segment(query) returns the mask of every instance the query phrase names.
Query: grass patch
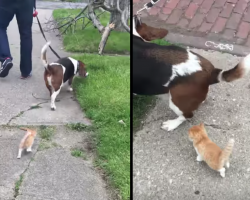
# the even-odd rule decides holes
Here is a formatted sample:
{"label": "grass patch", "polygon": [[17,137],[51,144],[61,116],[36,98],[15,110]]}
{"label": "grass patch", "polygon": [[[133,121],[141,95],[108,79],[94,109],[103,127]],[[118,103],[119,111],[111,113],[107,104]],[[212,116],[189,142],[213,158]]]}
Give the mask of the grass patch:
{"label": "grass patch", "polygon": [[50,126],[46,126],[42,125],[41,127],[40,125],[40,129],[39,134],[41,138],[45,140],[50,141],[53,135],[54,135],[55,129],[55,128]]}
{"label": "grass patch", "polygon": [[156,97],[154,96],[134,96],[133,99],[133,130],[134,132],[141,128],[141,122],[145,116],[148,110],[154,106],[155,106],[156,101]]}
{"label": "grass patch", "polygon": [[175,46],[184,47],[180,44],[173,44],[168,41],[167,41],[164,39],[155,39],[157,40],[153,40],[152,43],[153,43],[164,46],[175,45]]}
{"label": "grass patch", "polygon": [[19,179],[15,184],[15,192],[14,197],[16,198],[19,194],[19,190],[21,185],[23,181],[23,175],[20,175]]}
{"label": "grass patch", "polygon": [[79,131],[79,132],[84,131],[89,127],[84,124],[80,123],[75,123],[77,124],[67,124],[66,126],[72,130]]}
{"label": "grass patch", "polygon": [[[83,21],[82,19],[78,21],[77,20],[75,32],[70,31],[66,34],[63,35],[63,41],[64,47],[66,51],[75,52],[93,53],[97,53],[100,40],[101,40],[101,35],[97,29],[90,23],[83,31],[82,28]],[[124,32],[112,31],[110,35],[104,50],[106,54],[107,53],[117,53],[121,54],[130,52],[130,33]],[[55,20],[66,17],[71,16],[69,17],[74,17],[82,10],[78,9],[58,9],[53,11],[53,16]],[[110,13],[106,12],[100,16],[100,21],[102,25],[106,26],[110,18]],[[59,24],[64,24],[66,21],[58,21]],[[97,15],[101,13],[101,11],[96,10]],[[86,17],[85,24],[89,21]]]}
{"label": "grass patch", "polygon": [[74,149],[71,151],[71,155],[75,157],[79,157],[84,159],[85,161],[87,157],[86,156],[85,152],[83,150],[79,149]]}
{"label": "grass patch", "polygon": [[[74,81],[73,86],[76,92],[76,96],[79,102],[81,107],[89,118],[92,119],[95,130],[97,157],[96,163],[104,170],[111,185],[119,189],[121,195],[123,200],[127,200],[130,199],[130,58],[122,56],[102,56],[85,54],[81,56],[72,56],[85,62],[89,73],[89,77],[85,79],[76,78]],[[122,119],[126,125],[126,126],[118,122]]]}
{"label": "grass patch", "polygon": [[49,142],[44,140],[42,140],[39,145],[38,150],[39,151],[41,151],[51,148],[51,146]]}

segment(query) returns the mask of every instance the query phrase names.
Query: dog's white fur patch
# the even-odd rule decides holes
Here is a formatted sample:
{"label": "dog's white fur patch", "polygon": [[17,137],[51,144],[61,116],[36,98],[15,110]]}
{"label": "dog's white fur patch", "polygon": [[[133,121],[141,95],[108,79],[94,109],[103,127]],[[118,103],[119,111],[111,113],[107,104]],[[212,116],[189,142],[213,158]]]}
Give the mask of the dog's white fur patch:
{"label": "dog's white fur patch", "polygon": [[132,24],[133,22],[133,27],[132,32],[133,30],[133,35],[140,37],[143,41],[148,42],[150,42],[146,40],[140,36],[136,29],[135,24],[135,20],[133,16],[133,20]]}
{"label": "dog's white fur patch", "polygon": [[179,76],[183,76],[190,75],[198,71],[202,71],[202,67],[200,65],[200,61],[198,57],[188,50],[187,49],[188,57],[188,58],[186,62],[180,63],[172,66],[172,75],[167,83],[162,86],[168,87],[171,82],[172,81],[173,81],[175,77]]}
{"label": "dog's white fur patch", "polygon": [[137,36],[143,39],[139,34],[136,29],[135,24],[135,18],[133,16],[133,28],[132,32],[133,30],[133,35]]}
{"label": "dog's white fur patch", "polygon": [[246,58],[245,56],[241,62],[241,64],[244,69],[244,75],[247,75],[250,71],[250,54],[246,56]]}
{"label": "dog's white fur patch", "polygon": [[77,60],[70,57],[67,58],[70,59],[74,66],[74,74],[78,73],[77,72],[78,61]]}

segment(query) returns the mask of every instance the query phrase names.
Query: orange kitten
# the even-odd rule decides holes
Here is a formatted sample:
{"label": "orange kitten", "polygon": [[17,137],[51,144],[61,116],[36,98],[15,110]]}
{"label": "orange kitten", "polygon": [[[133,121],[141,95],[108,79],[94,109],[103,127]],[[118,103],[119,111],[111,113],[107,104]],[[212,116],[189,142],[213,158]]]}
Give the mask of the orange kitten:
{"label": "orange kitten", "polygon": [[21,128],[19,129],[25,130],[27,131],[25,135],[21,141],[19,146],[19,150],[17,158],[20,159],[21,157],[21,156],[23,149],[28,149],[25,151],[30,152],[33,150],[31,149],[36,135],[38,133],[34,130],[32,130],[28,128]]}
{"label": "orange kitten", "polygon": [[193,126],[193,127],[189,129],[189,138],[192,142],[197,154],[197,161],[203,161],[203,160],[207,163],[209,167],[219,172],[222,177],[225,177],[225,170],[224,166],[226,166],[228,169],[230,164],[229,161],[229,157],[231,154],[234,144],[234,139],[230,139],[227,145],[223,150],[213,142],[210,140],[207,134],[203,123],[199,124],[201,125]]}

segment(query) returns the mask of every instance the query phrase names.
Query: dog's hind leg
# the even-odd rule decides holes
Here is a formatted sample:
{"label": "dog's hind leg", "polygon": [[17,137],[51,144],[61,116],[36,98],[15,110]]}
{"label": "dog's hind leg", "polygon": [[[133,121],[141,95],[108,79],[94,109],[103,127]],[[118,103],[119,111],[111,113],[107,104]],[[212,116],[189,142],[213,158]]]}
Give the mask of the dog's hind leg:
{"label": "dog's hind leg", "polygon": [[179,115],[177,116],[179,117],[173,120],[169,120],[165,122],[163,122],[163,124],[161,128],[168,131],[171,131],[175,129],[186,120],[185,116],[184,116],[182,111],[174,104],[172,100],[171,94],[169,91],[169,106],[175,113],[175,114]]}
{"label": "dog's hind leg", "polygon": [[185,84],[180,84],[171,89],[170,88],[169,95],[170,93],[169,102],[169,106],[178,116],[178,118],[164,122],[163,121],[162,129],[169,131],[176,129],[177,127],[189,118],[193,118],[193,113],[205,99],[208,91],[208,87],[207,89],[203,87],[197,86],[193,84],[187,84],[183,83]]}

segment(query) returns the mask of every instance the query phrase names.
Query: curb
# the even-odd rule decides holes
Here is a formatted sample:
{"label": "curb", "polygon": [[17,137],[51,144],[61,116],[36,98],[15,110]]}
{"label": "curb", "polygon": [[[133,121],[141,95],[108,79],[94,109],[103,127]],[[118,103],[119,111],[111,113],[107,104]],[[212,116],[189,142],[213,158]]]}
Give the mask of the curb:
{"label": "curb", "polygon": [[176,33],[168,33],[168,34],[165,38],[165,40],[170,41],[168,42],[179,44],[190,47],[207,50],[213,50],[231,54],[238,56],[243,56],[243,57],[249,54],[250,54],[250,48],[245,46],[233,44],[229,44],[220,42],[202,37],[198,37],[190,36],[185,35]]}

